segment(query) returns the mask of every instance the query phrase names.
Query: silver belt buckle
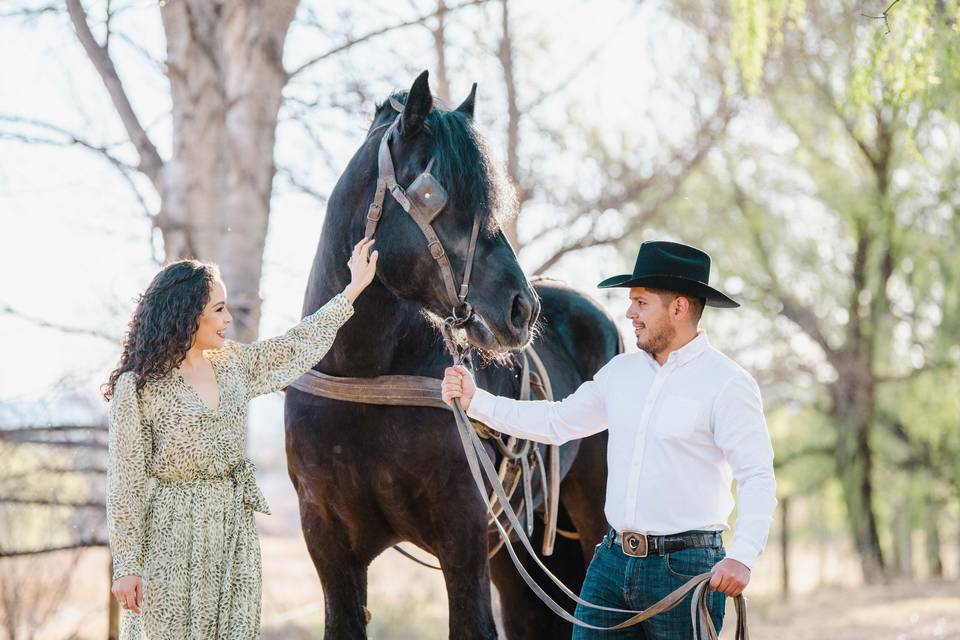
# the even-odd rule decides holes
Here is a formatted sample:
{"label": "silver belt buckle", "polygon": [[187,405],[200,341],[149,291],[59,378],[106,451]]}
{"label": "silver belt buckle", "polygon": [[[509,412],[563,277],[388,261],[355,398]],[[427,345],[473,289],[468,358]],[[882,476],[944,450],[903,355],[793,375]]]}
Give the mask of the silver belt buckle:
{"label": "silver belt buckle", "polygon": [[624,553],[633,557],[644,558],[648,556],[648,543],[647,534],[633,531],[623,531],[621,534],[621,546]]}

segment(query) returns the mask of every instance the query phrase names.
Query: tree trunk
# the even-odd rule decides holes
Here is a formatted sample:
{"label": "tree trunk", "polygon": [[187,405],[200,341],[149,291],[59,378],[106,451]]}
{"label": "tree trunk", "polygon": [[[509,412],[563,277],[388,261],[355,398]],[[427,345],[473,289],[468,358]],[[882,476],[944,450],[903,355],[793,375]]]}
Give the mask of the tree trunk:
{"label": "tree trunk", "polygon": [[[521,210],[526,197],[522,187],[519,165],[520,139],[519,123],[521,115],[518,102],[512,41],[511,24],[509,12],[509,0],[502,0],[501,25],[501,38],[498,50],[498,58],[503,71],[507,103],[507,132],[506,165],[507,175],[516,188],[517,203]],[[520,251],[518,232],[518,215],[507,218],[501,226],[505,236],[515,250]]]}
{"label": "tree trunk", "polygon": [[436,24],[432,32],[436,56],[435,95],[450,108],[456,105],[451,105],[451,94],[447,69],[445,32],[448,9],[446,5],[446,0],[437,0],[436,19]]}
{"label": "tree trunk", "polygon": [[112,593],[112,585],[113,563],[112,555],[108,554],[107,559],[108,606],[107,610],[108,620],[108,640],[119,640],[119,624],[120,612],[119,603]]}
{"label": "tree trunk", "polygon": [[905,498],[894,510],[892,526],[893,536],[892,553],[893,551],[892,566],[898,576],[908,578],[913,576],[913,559],[911,534],[912,528],[911,515],[909,505],[909,498]]}
{"label": "tree trunk", "polygon": [[925,551],[928,574],[930,577],[943,578],[944,570],[941,554],[941,543],[939,523],[940,512],[942,505],[937,501],[932,499],[928,501],[926,515],[926,532]]}
{"label": "tree trunk", "polygon": [[879,539],[873,496],[872,471],[872,450],[870,444],[870,434],[874,419],[875,391],[868,375],[862,373],[863,369],[850,366],[839,374],[839,379],[833,387],[833,419],[837,429],[836,470],[841,483],[851,532],[856,550],[860,559],[864,581],[868,583],[877,583],[885,578],[885,566]]}
{"label": "tree trunk", "polygon": [[790,501],[788,496],[784,496],[781,501],[780,506],[781,549],[782,585],[782,597],[786,600],[789,596],[790,573],[789,554],[790,544],[789,529],[789,511]]}
{"label": "tree trunk", "polygon": [[226,285],[238,340],[249,341],[257,336],[260,313],[259,287],[275,166],[273,159],[277,115],[287,77],[281,63],[284,40],[296,8],[297,0],[274,1],[268,4],[248,1],[226,3],[203,0],[182,0],[162,4],[161,13],[167,40],[167,67],[171,90],[173,121],[173,151],[163,170],[161,210],[156,223],[163,236],[167,261],[191,257],[218,263]]}

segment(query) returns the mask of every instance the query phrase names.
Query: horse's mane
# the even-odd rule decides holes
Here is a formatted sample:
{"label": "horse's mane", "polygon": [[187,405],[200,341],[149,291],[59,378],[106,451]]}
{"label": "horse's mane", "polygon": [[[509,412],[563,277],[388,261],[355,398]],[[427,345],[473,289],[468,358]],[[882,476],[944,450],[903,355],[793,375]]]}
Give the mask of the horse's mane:
{"label": "horse's mane", "polygon": [[[489,216],[489,223],[492,228],[515,215],[517,206],[515,190],[494,159],[485,139],[475,127],[471,118],[462,112],[448,109],[435,98],[433,108],[425,119],[424,128],[434,141],[434,162],[431,171],[448,192],[451,202],[458,210],[477,211]],[[392,97],[402,103],[406,101],[407,91],[395,92]],[[386,101],[376,106],[377,117],[387,105]]]}

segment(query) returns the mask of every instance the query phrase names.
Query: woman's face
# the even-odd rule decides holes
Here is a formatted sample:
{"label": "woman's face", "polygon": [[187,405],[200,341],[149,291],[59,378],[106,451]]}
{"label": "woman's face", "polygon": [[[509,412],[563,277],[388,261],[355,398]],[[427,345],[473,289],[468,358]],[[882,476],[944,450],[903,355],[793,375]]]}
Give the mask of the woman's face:
{"label": "woman's face", "polygon": [[199,320],[199,325],[194,337],[193,346],[203,349],[218,349],[224,346],[226,328],[232,321],[232,317],[226,306],[226,293],[224,284],[217,280],[211,284],[209,300]]}

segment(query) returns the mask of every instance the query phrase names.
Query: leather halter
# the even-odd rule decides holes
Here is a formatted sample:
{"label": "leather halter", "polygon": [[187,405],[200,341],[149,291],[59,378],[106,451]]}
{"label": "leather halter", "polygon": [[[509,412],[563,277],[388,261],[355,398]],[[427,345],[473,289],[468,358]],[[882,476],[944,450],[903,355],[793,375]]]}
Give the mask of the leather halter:
{"label": "leather halter", "polygon": [[[395,170],[389,144],[397,131],[401,122],[404,105],[391,96],[389,105],[399,113],[389,125],[380,140],[378,155],[378,177],[374,197],[368,209],[365,237],[372,238],[383,214],[383,207],[386,193],[389,192],[394,199],[410,216],[416,223],[425,237],[431,255],[439,267],[455,324],[462,325],[473,315],[472,306],[466,301],[476,250],[480,227],[480,216],[475,214],[463,279],[458,289],[448,256],[432,225],[427,213],[419,209],[414,201],[408,198],[405,189],[397,183]],[[427,172],[432,164],[431,159]]]}

